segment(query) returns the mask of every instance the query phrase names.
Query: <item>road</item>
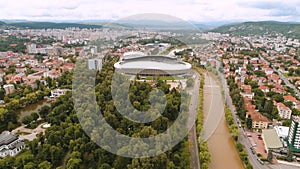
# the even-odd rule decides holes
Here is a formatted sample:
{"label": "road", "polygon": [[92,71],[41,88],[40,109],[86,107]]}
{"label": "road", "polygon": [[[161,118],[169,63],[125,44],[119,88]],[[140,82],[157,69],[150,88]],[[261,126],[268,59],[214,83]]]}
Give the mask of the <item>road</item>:
{"label": "road", "polygon": [[31,141],[35,139],[37,134],[41,133],[45,133],[45,130],[47,130],[41,127],[46,124],[48,123],[43,123],[41,124],[34,129],[31,129],[25,128],[25,125],[23,125],[13,130],[12,129],[12,133],[16,134],[19,133],[29,133],[27,134],[22,134],[20,135],[20,139],[23,139]]}
{"label": "road", "polygon": [[[191,143],[190,147],[191,159],[191,168],[196,169],[200,169],[200,165],[198,148],[198,144],[196,130],[195,125],[195,123],[193,127],[190,131],[189,136],[189,142]],[[189,91],[188,91],[191,96],[191,99],[189,107],[189,114],[197,114],[197,108],[199,97],[200,80],[200,76],[198,72],[194,71],[193,70],[193,75],[195,80],[193,89]],[[189,124],[194,122],[195,119],[189,118]],[[192,117],[194,116],[190,116],[188,117]]]}
{"label": "road", "polygon": [[[257,160],[259,158],[254,154],[252,154],[252,152],[250,149],[252,146],[247,137],[245,137],[245,132],[243,128],[241,127],[239,127],[239,140],[245,147],[245,149],[249,157],[249,160],[251,164],[252,164],[254,169],[269,169],[270,167],[263,165]],[[227,106],[231,111],[233,115],[235,124],[238,125],[238,120],[239,122],[237,115],[234,113],[236,112],[235,107],[232,102],[232,100],[229,93],[229,89],[227,85],[226,80],[223,74],[219,72],[219,77],[221,77],[222,87],[223,85],[224,94]],[[221,62],[217,61],[217,70],[219,70],[220,63]]]}
{"label": "road", "polygon": [[[280,71],[277,71],[279,70],[273,67],[275,66],[272,66],[272,68],[274,71],[274,72],[278,73],[279,77],[283,80],[286,85],[287,86],[293,89],[295,93],[299,100],[300,96],[300,91],[292,84],[290,82]],[[270,64],[265,58],[260,55],[259,54],[260,59],[264,60],[269,66]]]}

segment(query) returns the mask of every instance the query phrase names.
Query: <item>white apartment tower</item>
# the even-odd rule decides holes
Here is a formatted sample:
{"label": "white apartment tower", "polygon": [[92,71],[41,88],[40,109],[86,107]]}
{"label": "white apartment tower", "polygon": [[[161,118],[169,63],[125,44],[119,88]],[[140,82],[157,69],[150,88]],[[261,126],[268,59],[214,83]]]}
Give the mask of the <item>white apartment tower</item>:
{"label": "white apartment tower", "polygon": [[291,127],[290,127],[287,139],[288,146],[290,150],[296,152],[300,152],[300,116],[293,116],[292,119]]}

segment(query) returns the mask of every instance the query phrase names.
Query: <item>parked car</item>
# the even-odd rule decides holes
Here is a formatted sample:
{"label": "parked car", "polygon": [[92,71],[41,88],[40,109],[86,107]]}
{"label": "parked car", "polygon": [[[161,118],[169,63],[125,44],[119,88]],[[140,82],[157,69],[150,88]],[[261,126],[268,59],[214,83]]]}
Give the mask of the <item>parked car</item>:
{"label": "parked car", "polygon": [[260,164],[264,165],[264,162],[260,159],[258,157],[257,161],[258,160]]}

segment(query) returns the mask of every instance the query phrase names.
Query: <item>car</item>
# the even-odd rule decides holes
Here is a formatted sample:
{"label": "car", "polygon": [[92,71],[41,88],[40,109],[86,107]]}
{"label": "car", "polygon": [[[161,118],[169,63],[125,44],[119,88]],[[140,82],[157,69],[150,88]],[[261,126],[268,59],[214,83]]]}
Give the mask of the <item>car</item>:
{"label": "car", "polygon": [[260,159],[258,157],[257,161],[262,165],[264,165],[264,162]]}

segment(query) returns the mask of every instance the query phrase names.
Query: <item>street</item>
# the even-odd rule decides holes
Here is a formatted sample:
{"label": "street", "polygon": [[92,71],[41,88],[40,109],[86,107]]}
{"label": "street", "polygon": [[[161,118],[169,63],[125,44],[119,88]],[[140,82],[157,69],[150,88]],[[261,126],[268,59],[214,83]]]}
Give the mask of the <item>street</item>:
{"label": "street", "polygon": [[[254,154],[252,154],[252,152],[250,148],[252,146],[247,137],[244,136],[245,131],[244,130],[242,127],[239,127],[239,133],[240,133],[238,138],[241,143],[245,146],[245,149],[248,155],[250,163],[252,164],[254,169],[267,169],[271,167],[264,165],[262,165],[257,159],[259,158]],[[238,118],[235,113],[236,111],[229,93],[229,89],[227,85],[226,80],[223,74],[219,72],[218,72],[220,77],[221,77],[222,84],[224,91],[225,98],[227,106],[231,111],[233,115],[235,124],[238,125]],[[221,62],[217,61],[217,69],[219,70],[220,63]]]}
{"label": "street", "polygon": [[[272,66],[272,68],[274,71],[274,72],[278,73],[279,77],[284,81],[285,85],[293,89],[297,97],[300,98],[300,91],[292,84],[290,82],[281,72],[274,68],[274,66]],[[260,59],[264,60],[269,66],[270,64],[265,58],[260,55],[259,54]]]}
{"label": "street", "polygon": [[[191,159],[191,168],[196,169],[200,169],[199,155],[198,148],[198,144],[196,130],[194,120],[196,119],[189,118],[189,123],[194,123],[194,125],[189,134],[189,142],[191,143],[190,147]],[[200,76],[198,72],[194,71],[193,72],[194,77],[195,75],[195,80],[193,89],[189,91],[190,96],[191,94],[191,99],[189,107],[189,114],[197,114],[197,108],[199,97],[200,80]],[[197,117],[195,116],[188,116],[191,117]]]}

